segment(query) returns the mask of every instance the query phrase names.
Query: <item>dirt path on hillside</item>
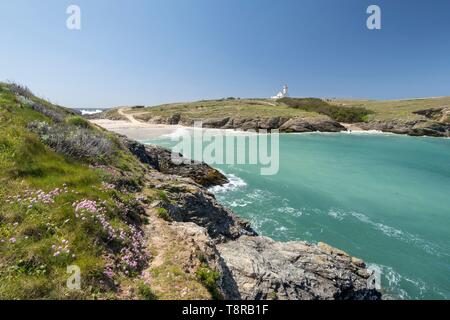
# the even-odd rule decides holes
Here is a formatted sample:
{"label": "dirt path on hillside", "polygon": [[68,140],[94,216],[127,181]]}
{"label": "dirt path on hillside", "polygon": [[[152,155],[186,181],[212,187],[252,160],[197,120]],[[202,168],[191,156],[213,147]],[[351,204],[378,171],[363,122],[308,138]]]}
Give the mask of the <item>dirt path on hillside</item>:
{"label": "dirt path on hillside", "polygon": [[141,124],[141,122],[135,119],[133,115],[125,113],[124,110],[125,109],[120,108],[119,110],[118,108],[118,113],[126,118],[127,118],[127,120],[134,124]]}
{"label": "dirt path on hillside", "polygon": [[208,239],[205,234],[197,233],[197,226],[187,223],[166,222],[158,216],[156,208],[150,208],[146,211],[150,222],[145,228],[145,232],[147,236],[148,252],[152,258],[148,267],[143,273],[142,277],[145,282],[150,283],[152,288],[161,300],[196,299],[210,299],[211,295],[206,289],[197,279],[195,272],[200,266],[197,255],[204,250],[201,243],[206,243]]}

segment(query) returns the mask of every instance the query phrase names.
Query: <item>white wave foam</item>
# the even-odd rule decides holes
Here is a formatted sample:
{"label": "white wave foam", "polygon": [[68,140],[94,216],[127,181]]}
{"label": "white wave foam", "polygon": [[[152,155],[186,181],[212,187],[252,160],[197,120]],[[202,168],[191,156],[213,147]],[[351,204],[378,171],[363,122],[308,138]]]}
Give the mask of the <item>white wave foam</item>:
{"label": "white wave foam", "polygon": [[328,212],[328,215],[337,220],[342,221],[347,215],[346,213],[340,210],[331,208]]}
{"label": "white wave foam", "polygon": [[252,193],[247,194],[247,198],[260,202],[264,201],[265,202],[270,204],[270,201],[277,197],[271,192],[267,190],[255,189],[251,192]]}
{"label": "white wave foam", "polygon": [[227,205],[228,205],[233,208],[240,207],[245,207],[253,202],[247,201],[244,199],[238,199],[227,203]]}
{"label": "white wave foam", "polygon": [[207,133],[214,136],[248,136],[263,135],[262,133],[247,131],[230,129],[210,128],[197,128],[193,127],[197,130],[203,130],[204,133],[208,132]]}
{"label": "white wave foam", "polygon": [[[312,132],[301,132],[287,133],[285,134],[292,135],[336,135],[334,136],[343,135],[348,135],[346,134],[355,135],[373,135],[394,136],[403,136],[402,134],[398,134],[376,130],[354,130],[352,131],[330,132],[322,132],[318,131]],[[406,136],[408,135],[403,135]]]}
{"label": "white wave foam", "polygon": [[277,209],[278,212],[283,213],[291,214],[295,212],[296,210],[293,208],[292,207],[284,206],[285,207],[281,207]]}
{"label": "white wave foam", "polygon": [[211,128],[193,127],[179,127],[173,132],[169,134],[162,135],[161,137],[166,138],[176,138],[184,136],[188,134],[193,134],[193,132],[201,130],[204,134],[206,133],[213,136],[246,136],[263,135],[262,133],[245,131],[230,129]]}
{"label": "white wave foam", "polygon": [[99,109],[95,110],[89,109],[87,110],[81,110],[79,111],[83,114],[81,115],[90,115],[100,113],[103,111]]}
{"label": "white wave foam", "polygon": [[288,228],[284,226],[281,226],[274,229],[276,230],[274,231],[279,232],[284,232],[288,231]]}
{"label": "white wave foam", "polygon": [[160,138],[175,139],[185,136],[191,133],[189,128],[178,128],[174,131],[170,133],[161,135]]}
{"label": "white wave foam", "polygon": [[[228,183],[220,186],[216,186],[209,188],[209,192],[210,191],[217,194],[218,193],[222,193],[230,191],[234,191],[240,188],[247,186],[247,183],[242,179],[233,174],[225,174],[229,181]],[[246,205],[251,203],[250,202],[246,204]]]}
{"label": "white wave foam", "polygon": [[282,203],[283,203],[283,206],[280,207],[275,210],[280,213],[285,214],[296,217],[300,217],[304,214],[303,213],[302,211],[292,207],[288,205],[288,202],[284,202],[285,198]]}
{"label": "white wave foam", "polygon": [[[417,279],[413,279],[401,274],[392,267],[373,263],[369,263],[367,267],[368,270],[372,270],[381,274],[381,286],[385,293],[383,296],[384,299],[423,299],[427,292],[432,291],[441,295],[444,299],[448,299],[445,293],[440,292],[438,288],[432,288],[427,285],[424,280],[416,278]],[[417,292],[408,294],[402,287],[406,284],[404,283],[406,282],[414,286],[417,290]]]}
{"label": "white wave foam", "polygon": [[381,275],[381,286],[385,293],[383,298],[388,300],[395,299],[393,300],[404,299],[410,299],[410,297],[406,291],[401,288],[401,282],[403,279],[403,277],[391,267],[372,263],[367,265],[367,269],[370,271],[373,271]]}
{"label": "white wave foam", "polygon": [[250,216],[249,219],[252,226],[258,234],[269,237],[276,238],[277,235],[276,232],[267,232],[268,229],[267,226],[276,228],[280,227],[280,225],[278,221],[274,219],[268,217],[264,217],[262,218],[257,212],[253,212]]}
{"label": "white wave foam", "polygon": [[360,221],[369,225],[373,227],[374,229],[379,231],[389,237],[397,239],[404,242],[412,244],[430,254],[440,257],[443,255],[447,255],[443,250],[428,241],[424,240],[417,236],[409,233],[381,223],[372,221],[370,218],[365,215],[360,213],[352,212],[351,215],[356,218]]}

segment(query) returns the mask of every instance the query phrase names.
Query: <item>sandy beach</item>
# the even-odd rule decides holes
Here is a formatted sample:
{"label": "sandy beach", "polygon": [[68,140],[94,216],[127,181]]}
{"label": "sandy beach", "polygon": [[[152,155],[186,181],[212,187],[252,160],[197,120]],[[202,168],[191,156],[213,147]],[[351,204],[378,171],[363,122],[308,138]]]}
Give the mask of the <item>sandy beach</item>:
{"label": "sandy beach", "polygon": [[181,128],[185,127],[177,125],[152,124],[140,122],[131,122],[123,120],[94,119],[96,120],[89,120],[93,123],[108,130],[124,135],[132,139],[137,140],[144,140],[151,139],[159,137],[163,135],[170,134]]}
{"label": "sandy beach", "polygon": [[[178,129],[191,129],[193,128],[179,125],[156,124],[140,122],[133,118],[129,121],[123,120],[95,119],[89,121],[108,130],[124,135],[132,139],[140,141],[147,140],[174,133]],[[365,130],[353,124],[340,123],[347,129],[346,133],[354,134],[381,133],[381,131],[369,130]],[[215,132],[222,132],[223,135],[226,131],[238,134],[251,134],[243,131],[238,131],[231,129],[219,129],[205,128],[203,129]],[[303,132],[298,134],[304,134]]]}
{"label": "sandy beach", "polygon": [[364,132],[368,130],[365,130],[354,124],[344,123],[339,123],[343,126],[350,132]]}

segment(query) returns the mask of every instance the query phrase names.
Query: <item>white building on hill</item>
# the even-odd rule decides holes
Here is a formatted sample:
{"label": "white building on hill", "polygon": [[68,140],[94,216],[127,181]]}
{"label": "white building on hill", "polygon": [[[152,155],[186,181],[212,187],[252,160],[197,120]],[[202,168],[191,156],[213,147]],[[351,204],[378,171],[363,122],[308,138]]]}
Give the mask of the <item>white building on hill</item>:
{"label": "white building on hill", "polygon": [[276,96],[272,96],[271,99],[279,99],[287,97],[289,97],[288,88],[288,86],[286,85],[284,85],[282,91],[278,92]]}

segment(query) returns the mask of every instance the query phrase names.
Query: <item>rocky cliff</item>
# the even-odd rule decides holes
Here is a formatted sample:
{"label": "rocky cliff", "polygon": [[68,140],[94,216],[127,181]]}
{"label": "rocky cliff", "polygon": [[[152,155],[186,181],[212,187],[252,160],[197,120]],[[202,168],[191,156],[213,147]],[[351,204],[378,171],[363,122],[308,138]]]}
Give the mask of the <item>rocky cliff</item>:
{"label": "rocky cliff", "polygon": [[[224,184],[228,182],[228,180],[223,174],[204,163],[197,162],[186,159],[180,154],[173,155],[171,151],[162,147],[154,145],[147,145],[145,146],[135,141],[122,137],[123,142],[126,146],[142,163],[150,165],[154,169],[165,174],[175,174],[184,177],[191,177],[195,182],[200,184],[205,187]],[[175,158],[179,163],[175,164],[172,158]]]}
{"label": "rocky cliff", "polygon": [[450,123],[441,122],[432,120],[414,120],[410,121],[400,120],[391,120],[389,121],[373,121],[365,123],[360,123],[354,124],[357,126],[365,130],[374,130],[398,134],[403,134],[413,136],[422,136],[445,137],[450,137]]}
{"label": "rocky cliff", "polygon": [[[336,132],[345,131],[346,129],[339,123],[326,116],[322,116],[318,117],[308,117],[304,118],[294,117],[272,117],[268,118],[262,117],[254,117],[250,118],[242,117],[233,117],[213,118],[201,119],[204,128],[230,129],[241,130],[253,130],[257,131],[262,130],[269,130],[278,129],[282,132],[312,132],[316,131],[329,132]],[[148,120],[147,123],[160,124],[166,124],[173,125],[178,124],[186,126],[193,126],[195,120],[183,118],[180,114],[176,114],[169,117],[155,117]]]}
{"label": "rocky cliff", "polygon": [[[226,299],[381,299],[381,294],[371,286],[369,279],[371,274],[365,267],[364,262],[325,244],[311,244],[304,242],[294,242],[280,243],[258,235],[251,227],[249,223],[239,218],[231,211],[220,205],[212,194],[200,184],[194,181],[198,179],[196,171],[177,166],[163,160],[165,173],[154,172],[149,175],[147,185],[165,192],[166,198],[150,204],[149,208],[164,208],[168,214],[167,219],[171,229],[179,239],[184,239],[184,249],[187,253],[184,260],[187,270],[194,269],[194,265],[200,265],[198,251],[202,252],[200,260],[218,273],[216,281],[218,295]],[[153,146],[144,146],[126,139],[125,143],[138,158],[158,169],[158,161],[148,159],[167,159],[167,149]],[[204,164],[194,164],[195,167],[202,166],[202,171],[215,170]],[[213,182],[209,181],[206,185],[223,182],[223,177]]]}
{"label": "rocky cliff", "polygon": [[[246,131],[251,130],[270,130],[277,129],[281,132],[288,133],[319,132],[336,132],[347,131],[347,128],[340,123],[324,115],[313,117],[285,117],[287,116],[262,117],[256,116],[251,118],[238,116],[234,117],[205,118],[199,119],[191,119],[176,113],[169,116],[162,116],[146,117],[141,119],[139,114],[134,116],[137,120],[152,124],[163,124],[174,125],[193,126],[196,121],[201,121],[204,128],[228,129],[242,130]],[[398,134],[404,134],[414,136],[422,136],[445,137],[450,136],[450,107],[440,107],[442,108],[425,109],[413,113],[422,116],[422,119],[409,120],[404,118],[385,120],[371,120],[366,122],[354,123],[353,125],[364,130],[374,130]],[[116,113],[109,111],[89,117],[99,119],[104,118],[112,120],[117,120]]]}

